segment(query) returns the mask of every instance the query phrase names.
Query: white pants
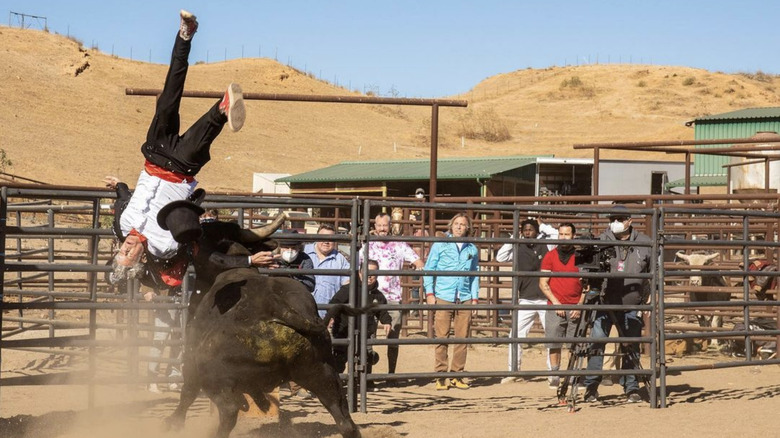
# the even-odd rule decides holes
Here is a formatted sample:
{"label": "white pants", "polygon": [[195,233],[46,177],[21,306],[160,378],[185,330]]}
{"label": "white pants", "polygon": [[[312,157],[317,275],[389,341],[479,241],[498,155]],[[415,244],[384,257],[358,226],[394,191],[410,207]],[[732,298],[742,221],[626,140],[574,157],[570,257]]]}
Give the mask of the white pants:
{"label": "white pants", "polygon": [[[545,327],[545,309],[535,310],[525,310],[521,309],[517,311],[517,323],[513,334],[517,337],[527,337],[528,334],[534,322],[535,316],[538,315],[542,326]],[[535,300],[519,299],[518,302],[519,305],[527,304],[534,305],[547,305],[547,300]],[[521,370],[522,354],[522,348],[521,344],[517,344],[517,370]],[[512,356],[512,348],[508,348],[508,370],[511,370],[513,357]],[[548,352],[547,364],[547,368],[550,369],[549,358]]]}
{"label": "white pants", "polygon": [[[150,376],[157,376],[160,371],[160,364],[153,360],[162,357],[165,346],[165,342],[173,338],[171,331],[156,331],[152,334],[154,342],[149,351],[150,360],[148,363],[148,372]],[[170,310],[155,310],[154,313],[155,318],[154,323],[155,327],[171,329],[182,326],[181,312],[175,308]],[[177,365],[169,363],[167,367],[167,375],[170,377],[181,377],[181,371]],[[178,346],[170,346],[170,358],[177,358],[181,359],[182,348]],[[181,338],[177,333],[176,338]]]}

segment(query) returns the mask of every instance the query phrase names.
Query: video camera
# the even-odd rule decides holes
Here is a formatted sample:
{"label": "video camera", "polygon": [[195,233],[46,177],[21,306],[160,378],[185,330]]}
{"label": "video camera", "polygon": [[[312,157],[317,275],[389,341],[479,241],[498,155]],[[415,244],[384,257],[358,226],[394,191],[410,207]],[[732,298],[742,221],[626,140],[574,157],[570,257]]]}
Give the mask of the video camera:
{"label": "video camera", "polygon": [[[576,248],[575,253],[575,265],[580,272],[599,273],[606,273],[611,271],[611,260],[617,256],[615,247],[611,245],[592,244],[581,246],[575,244]],[[598,293],[602,291],[606,282],[607,278],[582,278],[583,286],[589,286],[591,293]],[[593,240],[593,236],[585,236],[580,239]]]}

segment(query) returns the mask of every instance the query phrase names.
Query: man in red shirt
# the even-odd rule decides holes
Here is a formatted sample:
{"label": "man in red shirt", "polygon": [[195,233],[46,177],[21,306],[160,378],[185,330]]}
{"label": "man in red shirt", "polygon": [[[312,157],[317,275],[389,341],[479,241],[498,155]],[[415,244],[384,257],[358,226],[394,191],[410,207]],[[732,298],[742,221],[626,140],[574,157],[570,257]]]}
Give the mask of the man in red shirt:
{"label": "man in red shirt", "polygon": [[[539,284],[541,290],[548,299],[548,305],[575,304],[583,304],[584,298],[583,289],[579,278],[571,277],[540,277]],[[545,314],[545,337],[574,337],[577,324],[581,312],[577,310],[548,310]],[[540,269],[543,272],[580,272],[575,264],[575,249],[573,245],[567,244],[559,244],[557,248],[549,251],[543,258]],[[551,371],[560,370],[562,343],[548,343]],[[562,223],[558,229],[558,239],[573,239],[575,228],[572,223]],[[551,388],[557,388],[560,382],[560,378],[556,376],[548,379]]]}

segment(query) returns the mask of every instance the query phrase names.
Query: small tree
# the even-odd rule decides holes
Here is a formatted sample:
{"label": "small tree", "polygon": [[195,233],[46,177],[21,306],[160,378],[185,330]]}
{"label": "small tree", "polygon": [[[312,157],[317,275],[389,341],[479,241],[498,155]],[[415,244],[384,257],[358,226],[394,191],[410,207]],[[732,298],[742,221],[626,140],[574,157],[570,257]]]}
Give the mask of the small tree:
{"label": "small tree", "polygon": [[4,172],[6,171],[6,167],[11,167],[13,164],[11,160],[9,159],[7,154],[5,150],[4,149],[0,149],[0,172]]}

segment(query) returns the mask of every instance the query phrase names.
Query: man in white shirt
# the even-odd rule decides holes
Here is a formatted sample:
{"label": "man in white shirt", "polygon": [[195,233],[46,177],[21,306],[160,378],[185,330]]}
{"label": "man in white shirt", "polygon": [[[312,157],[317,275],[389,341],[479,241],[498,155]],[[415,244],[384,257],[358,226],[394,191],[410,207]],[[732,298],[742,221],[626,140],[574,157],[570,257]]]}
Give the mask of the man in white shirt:
{"label": "man in white shirt", "polygon": [[[226,123],[233,132],[240,130],[246,117],[241,88],[236,84],[231,84],[222,99],[188,129],[183,135],[179,135],[180,120],[179,109],[188,67],[188,57],[191,47],[191,40],[198,27],[198,22],[193,14],[182,9],[180,13],[180,25],[173,49],[171,61],[163,90],[157,101],[156,112],[148,131],[146,140],[141,149],[146,161],[135,188],[131,195],[129,188],[115,177],[105,177],[106,185],[117,190],[118,200],[115,206],[115,234],[122,244],[114,260],[114,271],[112,281],[117,282],[129,276],[139,276],[143,268],[143,255],[159,260],[171,260],[179,249],[179,244],[169,230],[162,229],[157,220],[158,212],[169,203],[186,199],[192,195],[198,182],[193,178],[210,159],[209,148]],[[185,233],[197,233],[193,228]]]}

